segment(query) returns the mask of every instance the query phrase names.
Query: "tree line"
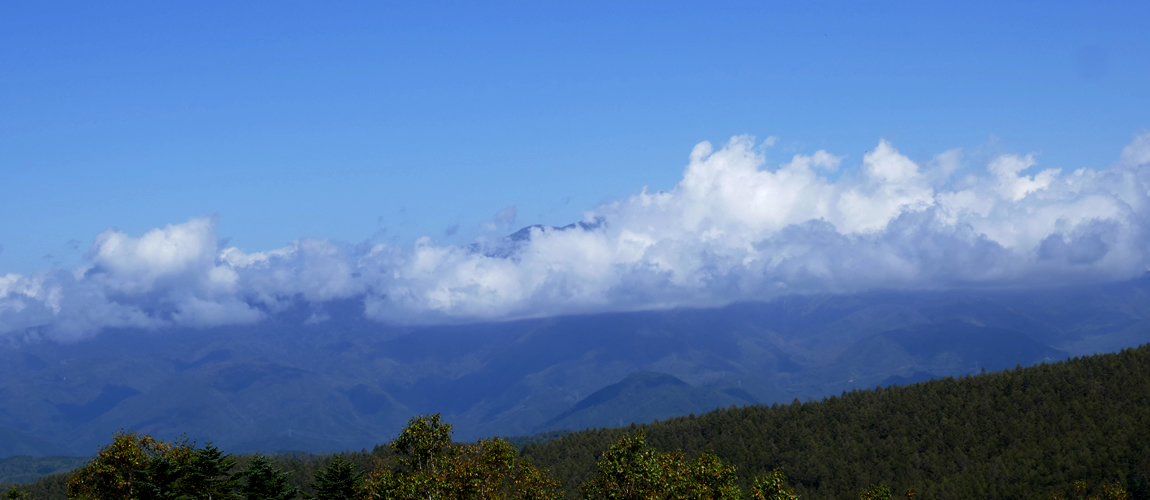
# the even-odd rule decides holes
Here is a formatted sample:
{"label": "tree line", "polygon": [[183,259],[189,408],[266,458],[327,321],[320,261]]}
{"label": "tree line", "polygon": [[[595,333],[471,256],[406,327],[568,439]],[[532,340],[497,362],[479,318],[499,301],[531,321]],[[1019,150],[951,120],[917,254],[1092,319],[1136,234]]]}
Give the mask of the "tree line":
{"label": "tree line", "polygon": [[741,471],[740,487],[750,488],[751,478],[781,467],[787,472],[797,493],[805,498],[851,498],[859,490],[880,482],[899,492],[914,487],[920,498],[943,499],[1072,497],[1079,493],[1074,482],[1085,481],[1083,495],[1104,494],[1102,486],[1115,483],[1136,498],[1150,500],[1150,356],[1150,345],[1114,353],[964,377],[939,379],[911,385],[854,391],[816,401],[726,409],[627,428],[595,429],[568,434],[546,442],[525,444],[521,456],[553,471],[564,484],[580,484],[595,474],[595,457],[622,436],[642,429],[652,447],[691,454],[710,453]]}
{"label": "tree line", "polygon": [[[373,468],[365,473],[341,455],[336,455],[314,474],[307,495],[288,481],[289,476],[264,455],[255,453],[242,468],[234,457],[209,444],[199,448],[185,440],[168,442],[132,432],[121,432],[91,460],[71,474],[66,484],[67,498],[81,500],[289,500],[303,498],[319,500],[420,500],[443,499],[507,500],[558,500],[565,497],[560,482],[518,455],[516,448],[506,440],[495,438],[468,444],[455,443],[450,439],[452,427],[437,414],[413,418],[390,446],[392,461],[376,458]],[[707,453],[687,461],[681,453],[655,451],[645,444],[643,432],[623,437],[609,447],[598,460],[598,474],[577,488],[579,497],[589,500],[630,499],[703,500],[743,500],[743,495],[735,480],[735,469]],[[753,499],[797,500],[780,469],[756,479],[751,494]],[[891,499],[888,489],[881,485],[859,495],[859,499]],[[32,493],[13,487],[4,496],[12,500],[29,499]]]}
{"label": "tree line", "polygon": [[[451,442],[451,427],[437,414],[413,418],[390,446],[392,461],[378,459],[366,473],[341,455],[334,455],[323,468],[315,471],[307,495],[288,481],[289,476],[267,457],[258,453],[250,457],[245,466],[239,468],[236,458],[209,444],[199,448],[185,440],[168,442],[132,432],[121,432],[91,460],[71,474],[66,484],[67,498],[79,500],[290,500],[304,498],[319,500],[420,500],[443,499],[506,500],[559,500],[565,496],[560,482],[518,455],[516,448],[506,440],[495,438],[468,444]],[[682,453],[657,451],[647,446],[642,431],[613,442],[597,461],[597,474],[574,490],[578,497],[589,500],[741,500],[745,497],[736,482],[736,469],[706,452],[689,461]],[[750,497],[756,500],[799,500],[780,469],[754,479]],[[890,489],[881,484],[859,493],[859,500],[891,500]],[[4,496],[13,500],[30,499],[32,493],[13,487]]]}
{"label": "tree line", "polygon": [[129,432],[121,433],[93,459],[71,474],[50,476],[6,493],[12,499],[28,491],[35,498],[211,498],[215,499],[312,498],[641,499],[946,498],[1150,499],[1150,350],[1150,345],[1117,353],[974,376],[941,379],[913,385],[847,393],[819,401],[727,409],[645,425],[550,434],[542,438],[492,439],[469,443],[451,442],[451,427],[437,415],[415,417],[391,443],[360,452],[334,455],[229,456],[210,444],[200,447],[185,441],[165,442]]}

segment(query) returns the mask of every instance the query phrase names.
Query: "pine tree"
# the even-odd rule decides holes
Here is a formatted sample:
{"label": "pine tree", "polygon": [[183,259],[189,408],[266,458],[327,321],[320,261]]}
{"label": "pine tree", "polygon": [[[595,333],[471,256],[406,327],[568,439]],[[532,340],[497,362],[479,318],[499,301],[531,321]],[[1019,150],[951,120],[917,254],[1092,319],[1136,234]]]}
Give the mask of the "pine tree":
{"label": "pine tree", "polygon": [[226,454],[208,442],[203,448],[197,449],[191,457],[180,482],[179,490],[183,498],[190,498],[208,500],[229,500],[238,498],[237,494],[238,478],[234,477],[231,472],[237,462],[230,454]]}
{"label": "pine tree", "polygon": [[315,481],[310,484],[317,493],[316,500],[351,500],[356,498],[362,476],[356,470],[355,464],[347,461],[340,455],[336,455],[328,464],[326,468],[315,473]]}
{"label": "pine tree", "polygon": [[186,470],[186,461],[168,454],[152,458],[149,464],[136,481],[136,489],[139,500],[172,500],[180,498],[180,481]]}
{"label": "pine tree", "polygon": [[298,494],[298,489],[287,484],[288,474],[273,465],[272,461],[258,452],[252,458],[244,470],[238,475],[243,479],[240,488],[240,496],[246,500],[288,500],[296,498]]}

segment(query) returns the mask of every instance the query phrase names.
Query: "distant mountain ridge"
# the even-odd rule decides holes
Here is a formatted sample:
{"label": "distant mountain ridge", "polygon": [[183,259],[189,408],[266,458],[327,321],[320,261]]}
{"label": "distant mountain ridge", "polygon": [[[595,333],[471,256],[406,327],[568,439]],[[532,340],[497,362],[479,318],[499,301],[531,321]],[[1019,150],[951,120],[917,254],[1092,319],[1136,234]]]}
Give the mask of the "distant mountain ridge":
{"label": "distant mountain ridge", "polygon": [[52,456],[40,457],[33,457],[25,455],[18,455],[0,459],[0,486],[4,483],[28,483],[33,482],[46,475],[64,473],[73,470],[89,460],[87,457]]}
{"label": "distant mountain ridge", "polygon": [[66,455],[67,453],[63,447],[57,445],[10,427],[0,427],[0,457],[25,456],[37,457]]}
{"label": "distant mountain ridge", "polygon": [[799,392],[832,394],[858,387],[873,387],[924,381],[942,374],[959,374],[1001,370],[1017,366],[1062,360],[1070,357],[1069,353],[1038,342],[1020,331],[1010,329],[979,326],[963,320],[950,320],[939,323],[928,323],[880,333],[860,340],[826,366],[814,369],[822,376],[813,378],[823,384],[803,388]]}
{"label": "distant mountain ridge", "polygon": [[321,452],[361,448],[389,440],[412,415],[440,412],[455,425],[457,439],[531,434],[538,431],[617,425],[749,403],[787,403],[846,391],[1037,363],[1150,342],[1150,278],[1125,282],[1055,289],[929,292],[873,292],[849,295],[792,296],[766,303],[740,303],[714,309],[682,309],[558,317],[507,322],[413,327],[385,325],[362,319],[362,302],[331,302],[322,311],[304,305],[281,312],[256,325],[157,332],[114,329],[77,343],[11,342],[0,345],[0,424],[59,450],[30,453],[33,448],[0,448],[1,453],[89,455],[117,429],[132,429],[170,439],[181,434],[237,452],[291,450]]}
{"label": "distant mountain ridge", "polygon": [[567,410],[537,427],[537,432],[562,429],[577,430],[600,427],[615,427],[633,423],[644,423],[681,415],[701,413],[733,405],[755,404],[756,400],[744,391],[737,396],[712,389],[692,386],[673,376],[660,373],[641,371],[629,375],[620,382],[608,386],[588,396]]}

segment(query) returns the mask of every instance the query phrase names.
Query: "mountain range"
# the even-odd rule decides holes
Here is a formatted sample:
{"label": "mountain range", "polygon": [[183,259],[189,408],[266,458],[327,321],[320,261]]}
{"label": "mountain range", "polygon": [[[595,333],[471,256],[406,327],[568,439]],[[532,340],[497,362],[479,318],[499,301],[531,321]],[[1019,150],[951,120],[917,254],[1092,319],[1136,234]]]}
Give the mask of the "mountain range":
{"label": "mountain range", "polygon": [[728,407],[816,399],[854,389],[899,384],[1059,360],[1078,355],[1113,351],[1150,341],[1150,277],[1132,281],[1065,288],[894,292],[880,291],[848,295],[793,296],[762,303],[739,303],[720,308],[643,311],[437,326],[387,325],[363,319],[361,301],[330,302],[320,311],[301,305],[254,325],[162,331],[108,330],[72,344],[37,340],[34,334],[9,337],[0,344],[0,456],[90,455],[118,429],[131,429],[169,439],[181,435],[234,452],[290,450],[322,452],[365,448],[391,439],[411,416],[438,412],[455,425],[457,439],[525,435],[552,430],[617,426]]}

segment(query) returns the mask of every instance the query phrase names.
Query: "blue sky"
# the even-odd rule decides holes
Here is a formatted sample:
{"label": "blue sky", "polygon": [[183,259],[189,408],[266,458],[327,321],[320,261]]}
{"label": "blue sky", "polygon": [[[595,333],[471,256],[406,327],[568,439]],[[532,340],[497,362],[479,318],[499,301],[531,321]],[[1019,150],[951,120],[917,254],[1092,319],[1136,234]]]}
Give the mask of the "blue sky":
{"label": "blue sky", "polygon": [[383,230],[406,241],[423,234],[445,239],[444,229],[458,223],[460,239],[504,207],[516,205],[519,223],[567,224],[597,203],[634,193],[644,186],[667,190],[677,181],[693,144],[737,135],[774,136],[799,152],[827,149],[854,162],[884,136],[912,157],[925,157],[958,146],[1040,153],[1043,163],[1068,168],[1108,165],[1138,128],[1150,125],[1150,37],[1144,27],[1150,8],[1140,2],[930,4],[924,3],[629,3],[420,3],[416,8],[373,2],[334,7],[307,3],[247,4],[195,2],[176,3],[58,4],[6,1],[0,13],[0,162],[4,180],[0,198],[0,272],[38,272],[55,260],[74,266],[94,235],[112,226],[133,234],[198,215],[220,214],[219,233],[244,249],[276,248],[304,235],[360,242]]}
{"label": "blue sky", "polygon": [[[766,170],[822,149],[840,159],[820,175],[831,180],[865,170],[864,156],[883,140],[923,169],[947,149],[962,148],[961,171],[984,169],[1002,155],[1036,155],[1018,174],[1033,176],[1045,169],[1110,169],[1150,123],[1150,6],[1144,2],[967,2],[950,5],[923,2],[579,3],[294,3],[154,2],[82,3],[4,2],[0,15],[0,277],[101,268],[100,234],[139,238],[153,230],[209,217],[209,236],[220,241],[209,253],[233,247],[248,254],[272,251],[307,237],[328,241],[355,256],[380,243],[409,252],[421,235],[442,248],[457,248],[532,224],[564,225],[631,199],[643,189],[673,191],[681,184],[695,144],[709,140],[720,151],[731,137],[749,134]],[[833,223],[841,234],[854,234],[847,221]],[[945,178],[936,190],[961,191]],[[676,304],[666,297],[645,304]],[[834,219],[816,215],[791,221]]]}

